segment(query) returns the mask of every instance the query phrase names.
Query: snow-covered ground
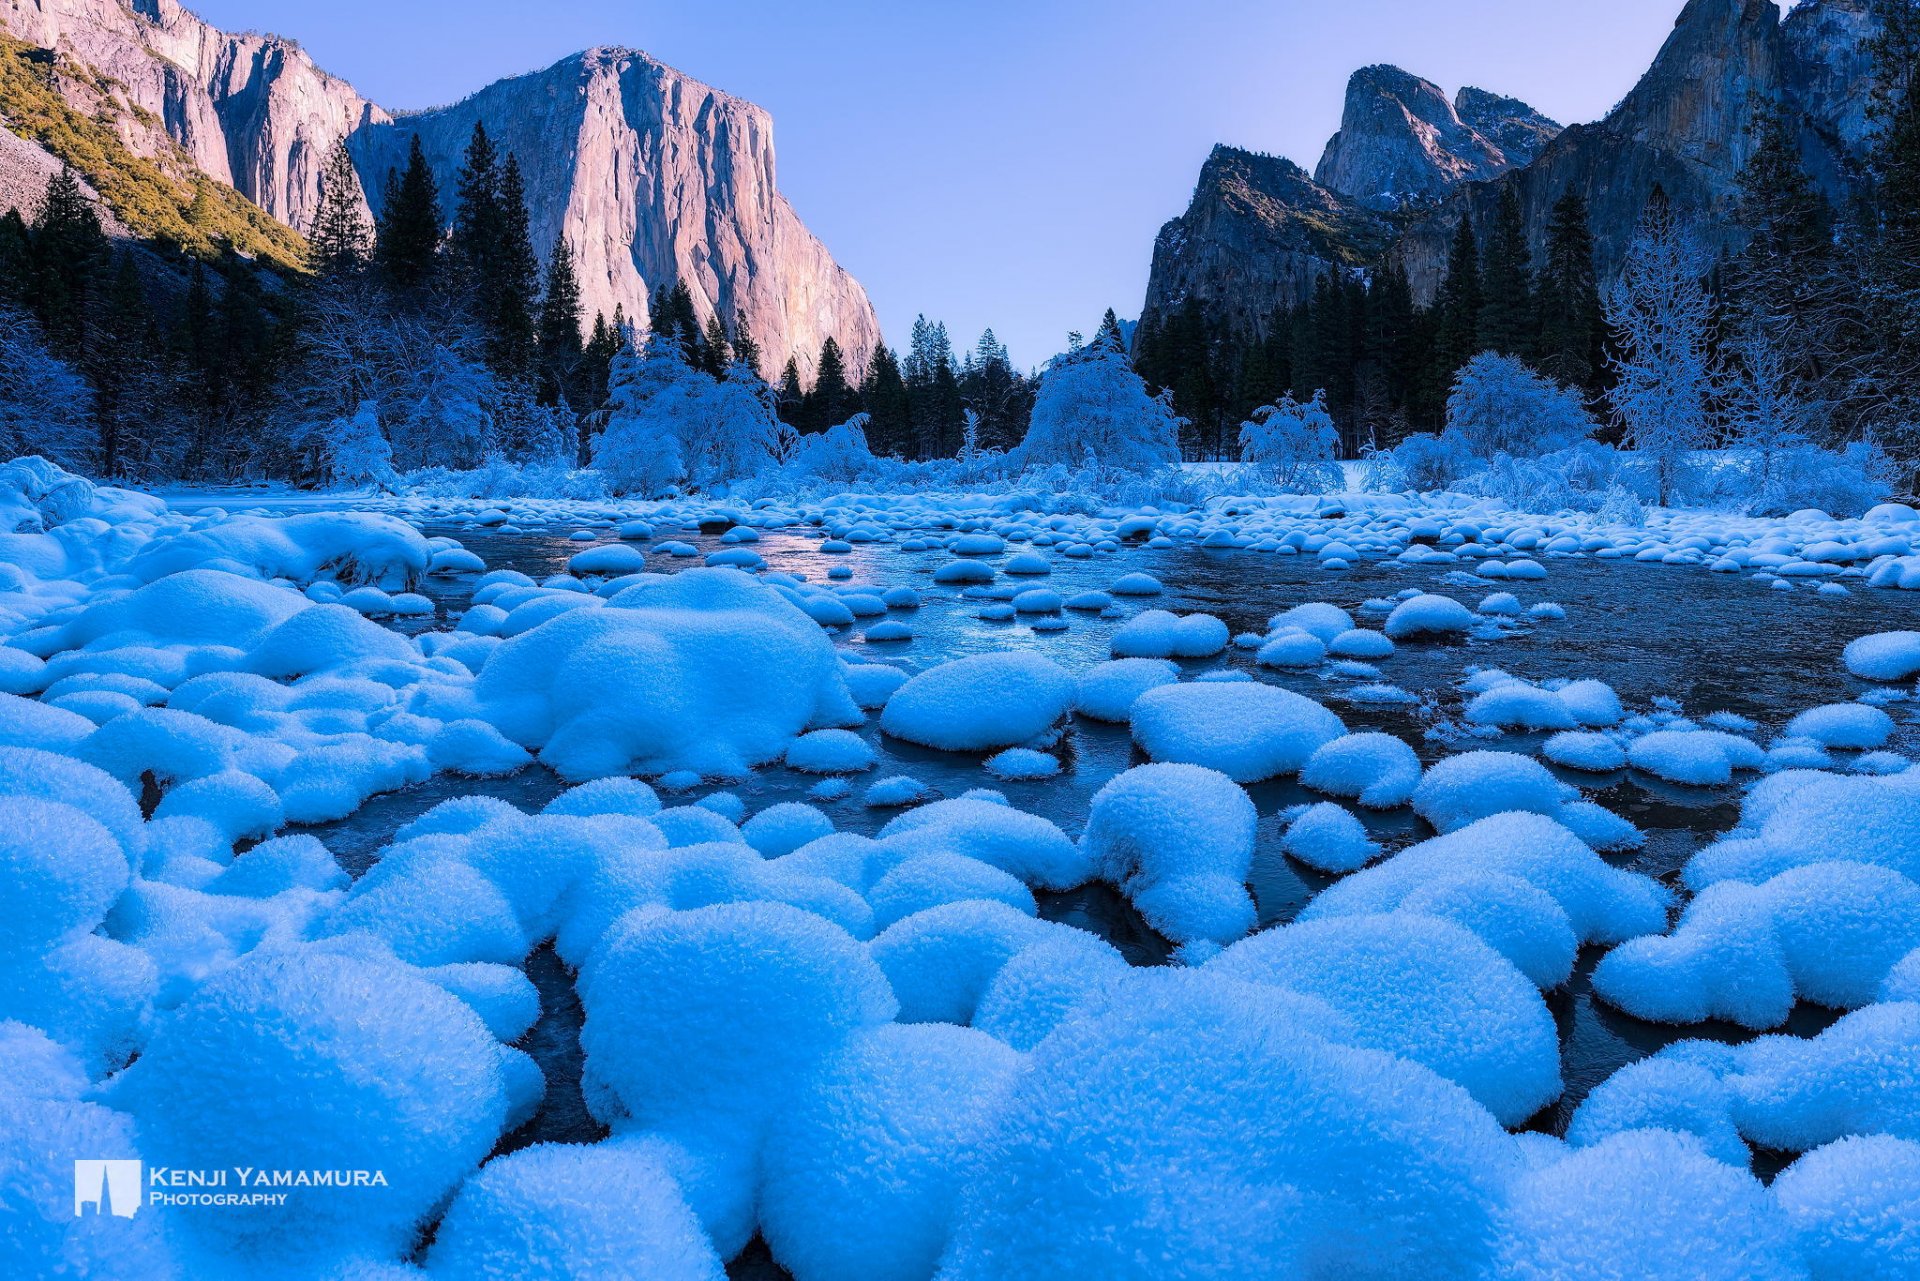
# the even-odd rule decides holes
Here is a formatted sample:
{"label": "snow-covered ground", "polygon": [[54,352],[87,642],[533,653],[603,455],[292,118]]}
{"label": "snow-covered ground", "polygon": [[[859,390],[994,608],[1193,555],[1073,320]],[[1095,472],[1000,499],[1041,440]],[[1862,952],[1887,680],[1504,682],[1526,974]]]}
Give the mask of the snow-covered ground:
{"label": "snow-covered ground", "polygon": [[[796,1279],[1354,1276],[1848,1278],[1920,1275],[1920,599],[1920,515],[1891,505],[1852,521],[1653,512],[1643,526],[1514,512],[1456,495],[1217,499],[1196,510],[1108,509],[1069,496],[922,494],[594,503],[238,492],[150,498],[16,462],[0,488],[0,896],[0,1188],[9,1276],[714,1278],[757,1237]],[[1630,685],[1619,649],[1658,634],[1683,668],[1688,612],[1729,591],[1787,605],[1824,678],[1747,702]],[[1571,993],[1623,1026],[1671,1028],[1658,1050],[1580,1080]],[[1173,962],[1152,966],[1052,906],[1103,885]],[[76,1216],[75,1161],[142,1160],[147,1204]],[[320,839],[407,795],[448,797],[405,814],[364,871]],[[563,1085],[592,1113],[581,1142],[525,1144]],[[574,1080],[560,1081],[542,996],[579,1000]],[[579,550],[542,578],[492,564],[530,542]],[[1307,890],[1278,912],[1260,886],[1278,862]],[[1712,637],[1784,668],[1785,636]],[[489,789],[535,778],[552,783],[520,806]],[[1176,579],[1206,558],[1208,598]],[[559,992],[528,974],[556,956]]]}

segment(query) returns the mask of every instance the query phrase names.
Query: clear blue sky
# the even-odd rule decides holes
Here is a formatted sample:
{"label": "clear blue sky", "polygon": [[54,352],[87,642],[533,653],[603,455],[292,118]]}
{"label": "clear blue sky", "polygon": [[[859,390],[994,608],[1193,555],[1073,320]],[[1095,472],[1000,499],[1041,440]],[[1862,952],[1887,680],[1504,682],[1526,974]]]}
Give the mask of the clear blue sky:
{"label": "clear blue sky", "polygon": [[1138,313],[1157,227],[1184,209],[1203,158],[1216,140],[1286,155],[1310,169],[1338,122],[1345,79],[1359,65],[1392,61],[1453,91],[1465,83],[1520,97],[1567,124],[1599,117],[1629,89],[1668,33],[1683,0],[814,0],[325,0],[187,0],[205,18],[226,29],[264,29],[299,39],[320,64],[388,108],[418,108],[456,99],[499,77],[537,69],[590,44],[627,44],[773,112],[782,186],[804,219],[870,291],[891,344],[902,344],[916,311],[947,322],[958,346],[990,324],[1026,367],[1060,349],[1067,329],[1091,330],[1104,308]]}

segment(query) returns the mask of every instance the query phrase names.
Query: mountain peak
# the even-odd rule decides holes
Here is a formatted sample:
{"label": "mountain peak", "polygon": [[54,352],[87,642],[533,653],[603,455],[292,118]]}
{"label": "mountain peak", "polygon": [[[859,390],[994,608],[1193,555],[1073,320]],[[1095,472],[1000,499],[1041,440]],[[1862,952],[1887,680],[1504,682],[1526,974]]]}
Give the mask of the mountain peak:
{"label": "mountain peak", "polygon": [[1393,65],[1379,64],[1358,69],[1349,80],[1340,131],[1331,139],[1314,175],[1320,184],[1377,209],[1386,209],[1434,201],[1461,182],[1487,179],[1529,162],[1560,127],[1521,102],[1476,89],[1466,89],[1451,103],[1437,85]]}

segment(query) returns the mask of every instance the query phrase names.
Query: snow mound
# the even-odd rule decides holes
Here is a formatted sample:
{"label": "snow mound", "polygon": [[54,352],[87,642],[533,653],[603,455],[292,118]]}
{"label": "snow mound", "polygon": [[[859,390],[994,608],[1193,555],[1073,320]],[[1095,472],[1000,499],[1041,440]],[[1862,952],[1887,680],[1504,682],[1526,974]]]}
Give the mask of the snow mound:
{"label": "snow mound", "polygon": [[1717,1017],[1757,1030],[1781,1025],[1799,998],[1844,1010],[1872,1003],[1892,966],[1920,943],[1920,887],[1896,871],[1866,863],[1824,862],[1791,869],[1757,886],[1727,880],[1707,887],[1691,901],[1672,935],[1633,938],[1607,954],[1593,975],[1594,992],[1615,1006],[1648,1021],[1686,1024]]}
{"label": "snow mound", "polygon": [[1464,604],[1445,596],[1427,594],[1415,596],[1398,604],[1389,615],[1382,628],[1386,636],[1396,642],[1412,638],[1434,638],[1464,635],[1473,625],[1473,614]]}
{"label": "snow mound", "polygon": [[1315,752],[1346,733],[1340,718],[1318,703],[1294,692],[1255,682],[1199,682],[1153,688],[1134,702],[1130,719],[1134,741],[1155,761],[1197,765],[1216,770],[1241,784],[1299,772]]}
{"label": "snow mound", "polygon": [[568,611],[502,643],[486,661],[473,687],[480,714],[510,740],[537,751],[541,761],[571,780],[629,773],[660,774],[686,769],[705,776],[731,777],[783,756],[797,737],[810,729],[859,721],[832,645],[816,625],[775,591],[732,569],[695,569],[661,580],[637,583],[616,594],[602,609]]}
{"label": "snow mound", "polygon": [[1513,810],[1555,816],[1565,803],[1578,797],[1577,790],[1557,781],[1546,768],[1531,758],[1510,752],[1476,751],[1448,757],[1427,770],[1410,799],[1414,810],[1442,834],[1456,831],[1489,816]]}
{"label": "snow mound", "polygon": [[1847,669],[1853,675],[1863,679],[1888,682],[1906,680],[1920,674],[1920,631],[1893,631],[1864,636],[1848,644],[1844,650],[1843,659]]}
{"label": "snow mound", "polygon": [[1143,1276],[1143,1260],[1178,1260],[1179,1275],[1197,1281],[1316,1272],[1466,1278],[1480,1275],[1500,1189],[1516,1170],[1511,1141],[1461,1090],[1403,1058],[1330,1042],[1333,1015],[1279,989],[1227,982],[1203,972],[1168,972],[1130,982],[1041,1042],[972,1164],[941,1276],[955,1281],[1038,1281],[1065,1276]]}
{"label": "snow mound", "polygon": [[1791,868],[1837,859],[1875,864],[1898,871],[1912,881],[1920,877],[1920,771],[1884,776],[1842,776],[1810,771],[1790,771],[1762,779],[1743,802],[1741,827],[1696,854],[1682,871],[1686,885],[1697,891],[1721,880],[1764,881]]}
{"label": "snow mound", "polygon": [[359,1252],[404,1254],[425,1218],[487,1157],[508,1120],[511,1052],[500,1046],[469,1007],[405,968],[314,946],[251,957],[208,980],[155,1034],[136,1063],[113,1082],[106,1101],[132,1114],[140,1129],[142,1158],[152,1167],[382,1170],[385,1186],[291,1188],[282,1206],[237,1206],[173,1220],[221,1251],[267,1250],[279,1258],[306,1256],[319,1265]]}
{"label": "snow mound", "polygon": [[943,663],[910,679],[889,698],[881,718],[881,729],[895,738],[948,751],[984,751],[1027,744],[1046,733],[1072,707],[1074,681],[1057,663],[1031,652],[1004,652],[971,656]]}
{"label": "snow mound", "polygon": [[1217,655],[1226,648],[1229,638],[1228,626],[1215,616],[1207,614],[1176,615],[1168,611],[1148,610],[1132,618],[1115,633],[1111,642],[1111,651],[1116,658],[1197,659]]}
{"label": "snow mound", "polygon": [[1520,1281],[1615,1277],[1688,1278],[1692,1281],[1786,1281],[1807,1276],[1793,1231],[1775,1210],[1766,1189],[1748,1173],[1713,1160],[1693,1138],[1657,1130],[1634,1130],[1575,1151],[1522,1177],[1506,1205],[1495,1275]]}
{"label": "snow mound", "polygon": [[436,1277],[562,1281],[567,1278],[636,1274],[665,1281],[722,1281],[726,1272],[666,1163],[646,1148],[614,1141],[587,1146],[541,1144],[492,1161],[464,1184],[437,1230],[427,1260],[427,1274]]}
{"label": "snow mound", "polygon": [[1080,848],[1098,864],[1101,876],[1126,892],[1153,928],[1175,944],[1199,940],[1227,943],[1246,934],[1255,924],[1255,906],[1244,886],[1252,863],[1257,812],[1245,791],[1224,774],[1190,764],[1154,764],[1133,768],[1109,780],[1093,798]]}
{"label": "snow mound", "polygon": [[1347,735],[1319,747],[1308,760],[1300,775],[1302,784],[1320,793],[1354,799],[1367,808],[1392,809],[1410,801],[1423,773],[1415,750],[1393,735],[1372,732]]}
{"label": "snow mound", "polygon": [[778,1261],[799,1281],[830,1281],[854,1277],[899,1281],[932,1276],[950,1234],[955,1202],[980,1139],[996,1118],[1022,1064],[1022,1056],[985,1033],[944,1024],[891,1025],[858,1034],[822,1065],[769,1135],[760,1212],[763,1233]]}
{"label": "snow mound", "polygon": [[1436,917],[1398,914],[1325,917],[1266,932],[1232,945],[1203,968],[1222,977],[1272,984],[1322,1000],[1349,1019],[1354,1043],[1404,1056],[1463,1086],[1504,1125],[1517,1125],[1560,1095],[1559,1046],[1551,1015],[1537,990],[1511,963],[1466,929]]}

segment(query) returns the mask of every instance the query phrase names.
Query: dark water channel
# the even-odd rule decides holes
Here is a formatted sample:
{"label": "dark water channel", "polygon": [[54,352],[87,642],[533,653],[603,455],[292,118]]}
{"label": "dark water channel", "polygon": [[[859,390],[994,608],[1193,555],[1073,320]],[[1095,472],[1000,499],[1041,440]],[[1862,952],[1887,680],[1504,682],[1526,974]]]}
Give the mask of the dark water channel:
{"label": "dark water channel", "polygon": [[[998,585],[1045,586],[1065,594],[1106,588],[1125,572],[1151,572],[1166,586],[1160,598],[1124,601],[1106,617],[1067,612],[1065,631],[978,618],[983,600],[932,582],[932,570],[952,557],[942,550],[903,552],[889,543],[855,544],[851,554],[822,554],[819,531],[769,533],[752,546],[773,570],[827,582],[830,569],[846,567],[853,583],[918,589],[921,608],[891,613],[914,631],[911,642],[865,643],[862,623],[834,634],[847,657],[917,671],[950,658],[1002,649],[1035,649],[1075,671],[1108,657],[1110,637],[1124,619],[1144,607],[1215,613],[1236,633],[1264,631],[1269,616],[1303,602],[1328,601],[1353,612],[1360,626],[1380,626],[1362,603],[1412,587],[1451,595],[1472,607],[1489,592],[1513,592],[1524,606],[1552,600],[1566,609],[1564,621],[1515,620],[1454,644],[1403,644],[1375,675],[1261,670],[1242,649],[1186,666],[1191,674],[1228,666],[1320,699],[1356,730],[1385,730],[1411,743],[1425,762],[1477,746],[1533,753],[1545,736],[1513,733],[1482,739],[1463,730],[1460,679],[1473,668],[1498,668],[1529,679],[1597,677],[1615,688],[1630,711],[1646,711],[1660,698],[1694,718],[1729,711],[1757,722],[1763,743],[1805,708],[1856,698],[1871,686],[1847,676],[1839,658],[1845,643],[1870,632],[1920,627],[1920,595],[1857,587],[1843,597],[1771,590],[1748,577],[1680,567],[1574,559],[1547,560],[1544,582],[1477,582],[1462,577],[1469,565],[1432,567],[1368,561],[1347,572],[1324,572],[1314,559],[1228,550],[1132,548],[1079,561],[1056,555],[1048,578],[998,578]],[[981,757],[938,752],[887,739],[871,724],[861,731],[880,758],[844,801],[818,802],[806,795],[818,778],[770,766],[743,783],[664,798],[680,805],[720,789],[738,795],[750,813],[789,799],[819,804],[842,830],[872,835],[898,810],[866,808],[859,797],[872,779],[910,774],[944,797],[987,786],[1078,836],[1095,790],[1142,759],[1124,728],[1075,719],[1057,746],[1062,774],[1041,782],[1006,782],[986,774]],[[1599,776],[1555,769],[1556,774],[1645,831],[1646,845],[1614,861],[1672,883],[1691,853],[1737,822],[1741,789],[1676,787],[1631,770]],[[1727,1024],[1674,1028],[1643,1023],[1593,1001],[1587,983],[1598,952],[1589,948],[1571,982],[1546,997],[1560,1029],[1566,1094],[1531,1125],[1558,1134],[1586,1092],[1613,1071],[1685,1036],[1738,1042],[1752,1035]],[[565,968],[544,948],[529,965],[546,1011],[525,1045],[549,1074],[547,1109],[506,1145],[598,1137],[579,1095],[578,1004]],[[536,810],[564,785],[537,765],[508,778],[479,780],[444,775],[408,791],[377,797],[348,819],[312,829],[356,875],[367,868],[397,828],[448,797],[484,793]],[[1263,927],[1289,921],[1329,879],[1278,853],[1289,808],[1324,799],[1285,779],[1249,788],[1261,817],[1251,884]],[[1098,885],[1042,898],[1042,914],[1108,937],[1135,964],[1162,964],[1171,950],[1113,890]],[[540,580],[566,571],[568,557],[596,543],[569,540],[572,527],[511,531],[429,526],[425,532],[457,538],[495,569],[516,569]],[[430,579],[435,618],[404,620],[407,631],[451,628],[468,604],[475,575]],[[1410,810],[1362,816],[1383,846],[1396,850],[1432,834]],[[1392,683],[1418,699],[1390,707],[1346,702],[1345,692],[1369,681]],[[1899,726],[1892,749],[1920,756],[1920,704],[1888,706]],[[703,554],[725,546],[714,531],[661,529],[655,537],[692,543]],[[1785,1030],[1811,1036],[1838,1013],[1802,1005]],[[780,1275],[757,1243],[732,1271],[735,1276]],[[653,554],[648,568],[669,574],[702,564],[701,558]]]}

